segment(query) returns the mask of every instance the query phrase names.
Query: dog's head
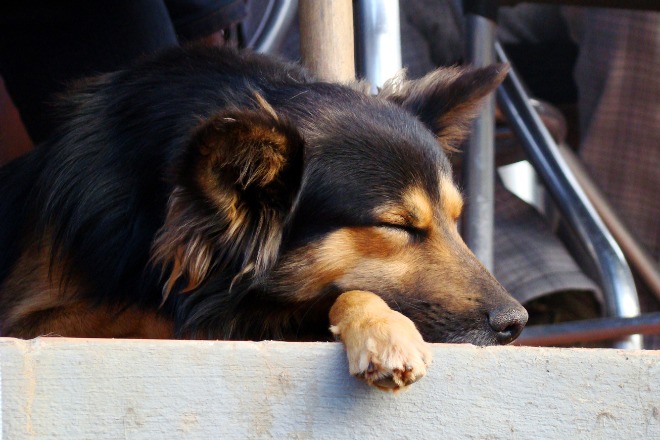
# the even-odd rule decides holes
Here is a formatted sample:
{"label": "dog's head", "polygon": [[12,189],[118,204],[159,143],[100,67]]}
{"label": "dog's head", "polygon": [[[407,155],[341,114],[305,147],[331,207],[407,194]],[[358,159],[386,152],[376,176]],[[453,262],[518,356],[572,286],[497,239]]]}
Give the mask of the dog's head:
{"label": "dog's head", "polygon": [[195,321],[234,301],[246,301],[246,292],[259,292],[260,297],[286,301],[292,310],[305,310],[349,290],[371,290],[413,320],[428,342],[508,343],[519,334],[527,319],[526,313],[469,251],[459,235],[457,224],[464,200],[453,182],[446,151],[460,144],[482,99],[498,85],[506,71],[501,65],[482,69],[441,69],[415,82],[399,78],[387,85],[378,97],[368,97],[335,85],[321,85],[295,100],[269,102],[257,95],[253,109],[227,112],[209,119],[198,129],[179,173],[179,184],[171,199],[167,222],[155,245],[155,258],[171,270],[165,291],[191,292],[199,298]]}

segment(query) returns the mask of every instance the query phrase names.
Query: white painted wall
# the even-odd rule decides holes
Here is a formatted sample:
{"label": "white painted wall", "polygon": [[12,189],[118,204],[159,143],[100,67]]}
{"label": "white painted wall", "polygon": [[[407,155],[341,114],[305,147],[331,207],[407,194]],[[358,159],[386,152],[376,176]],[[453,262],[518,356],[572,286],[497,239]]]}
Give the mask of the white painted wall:
{"label": "white painted wall", "polygon": [[3,410],[0,431],[5,439],[42,438],[79,439],[138,439],[191,438],[199,439],[298,438],[519,439],[660,439],[660,352],[512,347],[479,348],[465,345],[434,345],[434,362],[428,376],[404,392],[394,395],[374,390],[348,375],[342,346],[332,343],[142,341],[42,338],[30,342],[0,337],[0,404]]}

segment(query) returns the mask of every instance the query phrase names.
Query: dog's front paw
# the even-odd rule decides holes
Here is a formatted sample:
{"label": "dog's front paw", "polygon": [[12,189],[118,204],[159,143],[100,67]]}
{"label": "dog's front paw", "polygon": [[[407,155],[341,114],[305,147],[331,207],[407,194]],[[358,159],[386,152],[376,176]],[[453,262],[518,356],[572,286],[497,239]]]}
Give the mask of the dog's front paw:
{"label": "dog's front paw", "polygon": [[395,311],[390,310],[388,314],[383,314],[374,320],[368,319],[359,326],[346,328],[339,335],[346,347],[350,373],[365,380],[369,384],[384,390],[399,390],[406,387],[420,379],[425,375],[432,356],[427,344],[422,338],[412,322],[406,317]]}
{"label": "dog's front paw", "polygon": [[389,308],[382,299],[373,293],[361,291],[351,291],[341,295],[331,310],[331,331],[344,343],[347,353],[350,373],[363,379],[368,383],[380,389],[396,391],[406,387],[420,379],[425,375],[432,358],[431,351],[411,320],[400,313]]}

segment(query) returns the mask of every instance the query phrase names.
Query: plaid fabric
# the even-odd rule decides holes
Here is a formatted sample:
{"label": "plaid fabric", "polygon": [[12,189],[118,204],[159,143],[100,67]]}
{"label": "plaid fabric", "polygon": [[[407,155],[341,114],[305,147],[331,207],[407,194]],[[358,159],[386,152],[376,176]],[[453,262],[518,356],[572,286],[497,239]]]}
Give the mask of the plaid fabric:
{"label": "plaid fabric", "polygon": [[[631,231],[656,259],[660,259],[660,13],[636,11],[600,9],[566,8],[565,13],[574,37],[581,47],[575,74],[580,98],[579,104],[582,139],[580,147],[581,156],[593,177]],[[638,291],[642,311],[660,310],[660,302],[641,287]],[[648,348],[660,348],[660,334],[645,337],[645,343]]]}
{"label": "plaid fabric", "polygon": [[518,300],[524,303],[548,294],[572,291],[591,291],[598,301],[602,303],[601,292],[595,283],[585,275],[568,253],[562,243],[553,233],[545,219],[533,208],[509,192],[498,182],[496,186],[495,194],[494,275]]}
{"label": "plaid fabric", "polygon": [[619,10],[569,8],[567,14],[571,28],[581,48],[575,75],[580,97],[579,105],[582,140],[580,148],[581,156],[595,179],[629,227],[656,258],[660,257],[660,13]]}

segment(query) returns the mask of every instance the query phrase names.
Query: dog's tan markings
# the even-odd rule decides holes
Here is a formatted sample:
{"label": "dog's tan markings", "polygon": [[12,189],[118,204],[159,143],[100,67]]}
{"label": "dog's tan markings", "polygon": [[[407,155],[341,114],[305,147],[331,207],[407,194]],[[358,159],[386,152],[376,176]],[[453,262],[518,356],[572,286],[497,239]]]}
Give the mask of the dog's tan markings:
{"label": "dog's tan markings", "polygon": [[206,250],[196,250],[197,247],[204,247],[204,244],[194,244],[186,248],[180,247],[176,252],[176,256],[174,260],[170,275],[165,284],[163,299],[164,302],[174,287],[177,280],[184,275],[188,276],[187,285],[181,289],[181,293],[186,293],[198,287],[204,279],[210,265],[210,252]]}
{"label": "dog's tan markings", "polygon": [[240,171],[238,182],[244,189],[252,185],[264,187],[273,182],[284,166],[287,160],[287,150],[288,140],[286,136],[278,131],[275,127],[263,126],[254,126],[247,129],[245,133],[240,133],[241,139],[237,140],[237,143],[246,144],[255,140],[261,143],[263,146],[258,153],[260,158],[250,158],[240,153],[236,153],[241,156],[240,161],[234,164]]}
{"label": "dog's tan markings", "polygon": [[[171,338],[173,334],[173,326],[171,321],[157,315],[156,311],[146,311],[133,307],[126,309],[94,305],[78,297],[86,287],[73,273],[63,281],[64,265],[62,260],[50,265],[50,247],[34,245],[27,248],[1,288],[1,293],[4,300],[2,330],[4,336],[31,338],[43,335],[54,335],[72,337],[106,337]],[[12,303],[10,298],[20,298],[20,300]]]}
{"label": "dog's tan markings", "polygon": [[267,112],[275,121],[279,121],[279,117],[274,109],[261,94],[255,91],[253,94],[254,94],[255,99],[259,106]]}
{"label": "dog's tan markings", "polygon": [[[260,108],[259,113],[247,112],[234,118],[217,115],[204,122],[194,134],[192,144],[202,155],[196,159],[194,176],[196,188],[176,187],[170,198],[165,224],[158,233],[153,247],[152,262],[170,270],[163,289],[164,299],[170,294],[179,278],[187,276],[188,285],[184,291],[192,290],[205,280],[213,266],[213,253],[221,246],[231,247],[234,243],[249,242],[254,260],[249,265],[249,270],[262,271],[274,262],[280,242],[281,223],[274,210],[257,213],[245,203],[242,190],[252,186],[266,187],[274,182],[286,167],[292,143],[301,142],[288,136],[295,136],[285,127],[277,125],[279,120],[273,108],[259,95],[255,93],[255,99]],[[200,195],[214,206],[216,212],[206,218],[196,209],[197,199]],[[264,236],[259,240],[245,235],[252,229]],[[215,231],[213,225],[219,225]]]}
{"label": "dog's tan markings", "polygon": [[291,258],[282,265],[279,270],[279,278],[282,285],[284,294],[289,294],[290,300],[303,302],[314,299],[323,288],[341,277],[351,265],[346,261],[317,258],[320,254],[310,249],[306,251],[301,251],[295,258]]}
{"label": "dog's tan markings", "polygon": [[470,122],[476,115],[484,98],[502,82],[509,68],[503,65],[493,65],[482,68],[466,68],[452,67],[438,69],[417,80],[406,80],[404,71],[385,83],[378,96],[391,101],[411,110],[435,133],[442,148],[450,152],[454,152],[468,133]]}
{"label": "dog's tan markings", "polygon": [[[238,213],[238,194],[232,191],[228,191],[219,185],[217,171],[211,166],[203,164],[199,164],[197,173],[195,173],[195,177],[200,188],[206,198],[213,203],[214,207],[221,211],[226,213],[229,218],[235,218]],[[182,190],[179,187],[179,192]]]}
{"label": "dog's tan markings", "polygon": [[174,335],[173,325],[172,321],[159,316],[156,311],[145,311],[134,307],[124,310],[116,310],[110,307],[96,306],[86,301],[68,302],[56,307],[51,307],[25,316],[4,335],[23,338],[31,338],[39,336],[86,337],[113,338],[160,339],[171,339]]}
{"label": "dog's tan markings", "polygon": [[[247,112],[234,118],[223,115],[217,115],[204,122],[193,135],[193,145],[199,150],[203,157],[198,164],[198,173],[208,183],[204,186],[214,191],[231,189],[231,185],[236,183],[245,188],[251,185],[266,186],[275,179],[287,161],[292,143],[300,140],[289,138],[291,134],[283,124],[273,108],[261,95],[255,93],[255,99],[260,109],[256,112]],[[228,188],[220,186],[218,179],[227,170],[238,173],[237,182],[231,182]]]}
{"label": "dog's tan markings", "polygon": [[425,191],[417,187],[413,187],[404,193],[403,198],[404,205],[411,212],[414,222],[413,226],[414,226],[420,229],[428,229],[431,225],[433,221],[433,207],[429,198]]}
{"label": "dog's tan markings", "polygon": [[288,283],[292,282],[296,287],[296,294],[294,300],[304,301],[312,299],[323,287],[342,277],[348,268],[352,267],[358,262],[360,255],[356,252],[350,231],[340,230],[331,234],[320,243],[308,245],[305,249],[300,250],[296,255],[284,263],[280,269],[281,277]]}
{"label": "dog's tan markings", "polygon": [[455,221],[459,218],[462,212],[464,203],[461,194],[450,178],[442,178],[441,180],[440,189],[442,208],[449,218]]}
{"label": "dog's tan markings", "polygon": [[[398,236],[387,232],[377,228],[347,228],[341,232],[335,234],[326,245],[330,247],[339,241],[343,241],[346,243],[340,246],[344,251],[350,249],[350,254],[360,258],[371,258],[384,259],[396,254],[401,247],[402,243]],[[407,242],[407,237],[402,234],[401,235]],[[344,255],[343,258],[349,257]]]}
{"label": "dog's tan markings", "polygon": [[432,358],[431,350],[410,319],[388,307],[382,299],[373,293],[364,291],[350,291],[340,295],[332,307],[329,314],[332,333],[342,341],[346,349],[350,373],[364,380],[369,384],[383,390],[399,391],[420,379],[425,375]]}
{"label": "dog's tan markings", "polygon": [[374,215],[379,223],[397,225],[407,227],[412,227],[425,230],[432,226],[433,218],[433,208],[430,199],[424,190],[418,187],[414,186],[404,191],[400,204],[386,204],[375,209]]}
{"label": "dog's tan markings", "polygon": [[[457,147],[468,136],[470,122],[476,117],[485,99],[504,79],[509,71],[508,66],[490,66],[479,71],[475,71],[466,75],[459,70],[455,70],[448,75],[447,80],[449,84],[458,85],[455,89],[457,94],[461,93],[461,99],[446,111],[437,116],[437,127],[443,127],[436,134],[444,149],[453,152],[459,151]],[[469,82],[464,80],[469,77]]]}
{"label": "dog's tan markings", "polygon": [[[157,266],[161,266],[164,270],[171,264],[163,289],[163,302],[167,299],[179,278],[185,275],[188,279],[188,284],[184,290],[189,291],[198,286],[205,278],[212,265],[212,249],[206,238],[196,231],[193,222],[196,218],[190,211],[190,205],[183,195],[183,188],[175,188],[168,203],[168,210],[165,222],[153,244],[152,263]],[[234,211],[233,216],[239,217]],[[230,209],[227,213],[233,213]]]}
{"label": "dog's tan markings", "polygon": [[403,226],[410,226],[413,222],[412,216],[409,211],[399,206],[384,206],[376,209],[374,214],[378,222],[383,224],[387,224]]}
{"label": "dog's tan markings", "polygon": [[[453,185],[447,187],[447,204],[442,200],[436,205],[433,221],[422,241],[410,240],[410,233],[392,228],[366,227],[344,228],[334,232],[318,243],[308,245],[296,255],[287,258],[279,275],[288,291],[296,292],[292,299],[299,301],[313,300],[327,285],[335,285],[345,290],[363,289],[375,292],[393,292],[402,301],[406,301],[405,295],[442,304],[444,309],[453,313],[462,313],[475,309],[480,295],[475,292],[474,277],[487,274],[467,248],[457,232],[453,216],[460,214],[461,196]],[[412,207],[401,209],[404,203],[393,207],[380,207],[393,218],[396,225],[404,217],[412,218]],[[430,206],[427,196],[423,196],[407,197],[421,207]],[[423,220],[425,215],[416,215]],[[420,212],[430,213],[422,208]]]}
{"label": "dog's tan markings", "polygon": [[[195,184],[188,186],[183,183],[175,189],[170,198],[165,223],[158,232],[152,250],[152,264],[170,271],[163,289],[164,299],[168,296],[180,278],[186,276],[188,284],[184,291],[191,290],[203,283],[212,269],[223,270],[230,260],[242,260],[243,264],[236,279],[249,272],[260,274],[274,264],[281,241],[282,219],[287,210],[280,203],[293,201],[294,188],[286,188],[302,169],[302,137],[287,121],[282,121],[261,95],[255,94],[254,98],[258,108],[252,111],[235,111],[218,114],[206,120],[196,129],[189,145]],[[249,204],[250,197],[245,193],[249,188],[268,191],[274,200],[279,196],[283,198],[274,207],[263,201],[258,208]],[[214,209],[210,213],[205,202],[210,202]]]}
{"label": "dog's tan markings", "polygon": [[[34,244],[24,251],[2,286],[2,296],[4,313],[2,325],[4,335],[8,335],[11,329],[20,329],[22,321],[28,317],[46,310],[60,307],[69,301],[68,297],[74,294],[79,289],[77,280],[71,276],[66,281],[67,295],[60,290],[62,279],[63,268],[60,261],[50,265],[50,245],[41,246]],[[11,302],[12,298],[21,298],[17,301]]]}
{"label": "dog's tan markings", "polygon": [[[404,278],[410,271],[411,263],[401,255],[401,251],[408,245],[409,239],[405,232],[398,234],[378,228],[357,227],[355,228],[344,228],[334,232],[318,243],[311,244],[298,251],[295,256],[289,256],[278,270],[278,276],[287,285],[295,285],[296,296],[291,299],[302,301],[313,299],[323,287],[335,282],[343,284],[361,284],[366,283],[375,290],[378,282],[387,277]],[[382,273],[383,277],[378,276]]]}

